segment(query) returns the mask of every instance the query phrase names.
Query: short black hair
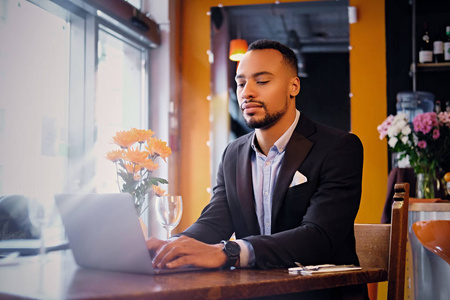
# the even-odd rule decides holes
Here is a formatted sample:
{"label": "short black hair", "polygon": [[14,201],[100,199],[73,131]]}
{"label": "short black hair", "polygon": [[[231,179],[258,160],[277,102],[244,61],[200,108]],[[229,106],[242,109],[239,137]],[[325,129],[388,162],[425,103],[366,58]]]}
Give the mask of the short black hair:
{"label": "short black hair", "polygon": [[272,49],[279,51],[282,55],[285,62],[288,66],[292,67],[297,77],[298,71],[298,61],[296,55],[293,50],[281,43],[273,40],[260,39],[260,40],[255,41],[250,44],[247,51],[257,50]]}

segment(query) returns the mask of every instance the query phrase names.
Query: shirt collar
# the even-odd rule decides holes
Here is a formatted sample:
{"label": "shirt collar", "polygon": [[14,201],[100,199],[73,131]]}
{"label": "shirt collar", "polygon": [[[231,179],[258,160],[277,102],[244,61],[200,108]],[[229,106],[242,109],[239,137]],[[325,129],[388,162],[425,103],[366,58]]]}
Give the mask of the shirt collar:
{"label": "shirt collar", "polygon": [[[274,145],[277,149],[279,153],[283,152],[285,150],[286,146],[292,135],[292,134],[296,127],[300,116],[300,112],[296,109],[296,115],[294,120],[290,127],[286,130],[284,134],[274,143]],[[255,152],[259,153],[260,152],[257,148],[255,144],[256,135],[254,132],[253,136],[251,146]]]}

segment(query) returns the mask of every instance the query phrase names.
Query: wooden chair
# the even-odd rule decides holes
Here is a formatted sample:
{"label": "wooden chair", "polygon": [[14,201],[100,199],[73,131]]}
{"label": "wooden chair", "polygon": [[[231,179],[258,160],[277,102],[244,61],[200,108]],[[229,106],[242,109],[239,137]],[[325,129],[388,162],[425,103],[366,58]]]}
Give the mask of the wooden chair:
{"label": "wooden chair", "polygon": [[356,250],[362,267],[371,267],[382,268],[387,270],[388,291],[387,300],[397,300],[404,299],[405,270],[407,235],[407,226],[409,198],[409,183],[397,183],[395,187],[394,201],[392,207],[392,215],[391,224],[355,224]]}

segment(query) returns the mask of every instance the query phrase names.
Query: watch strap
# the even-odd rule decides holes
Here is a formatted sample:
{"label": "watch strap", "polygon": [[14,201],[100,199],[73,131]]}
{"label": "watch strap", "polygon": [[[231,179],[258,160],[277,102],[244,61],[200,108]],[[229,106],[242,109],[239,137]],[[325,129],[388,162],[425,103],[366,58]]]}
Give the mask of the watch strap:
{"label": "watch strap", "polygon": [[[235,266],[238,261],[240,257],[240,245],[233,241],[228,241],[222,240],[221,242],[223,245],[223,251],[227,256],[227,260],[224,266],[222,267],[227,268]],[[233,253],[229,250],[230,246],[234,248],[235,252]]]}

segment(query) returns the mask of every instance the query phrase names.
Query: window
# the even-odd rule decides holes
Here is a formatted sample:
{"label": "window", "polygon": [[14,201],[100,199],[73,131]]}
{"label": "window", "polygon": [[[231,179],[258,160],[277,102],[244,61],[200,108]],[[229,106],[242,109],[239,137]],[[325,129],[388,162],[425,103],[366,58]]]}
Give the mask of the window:
{"label": "window", "polygon": [[46,197],[62,191],[65,185],[68,156],[68,128],[69,42],[70,23],[61,18],[25,1],[3,1],[0,19],[0,34],[2,42],[0,44],[0,145],[0,194],[24,194],[29,195],[37,193]]}
{"label": "window", "polygon": [[[147,94],[145,89],[147,78],[146,71],[147,51],[109,30],[101,26],[99,32],[97,66],[97,94],[95,106],[96,142],[95,140],[94,151],[96,157],[104,157],[106,152],[112,150],[117,150],[117,147],[111,147],[111,139],[117,131],[134,127],[141,128],[147,123],[147,106],[144,100]],[[116,182],[116,175],[115,165],[105,159],[99,159],[96,163],[94,186],[97,192],[119,192]]]}
{"label": "window", "polygon": [[147,45],[136,40],[136,33],[128,35],[125,30],[95,15],[96,11],[71,11],[64,8],[67,1],[58,1],[62,6],[58,6],[52,1],[37,1],[38,6],[27,1],[3,0],[0,4],[0,108],[0,195],[13,194],[38,194],[49,199],[56,193],[81,191],[86,192],[118,192],[113,164],[105,159],[105,154],[116,131],[137,127],[145,128],[148,123],[148,69],[149,49]]}

